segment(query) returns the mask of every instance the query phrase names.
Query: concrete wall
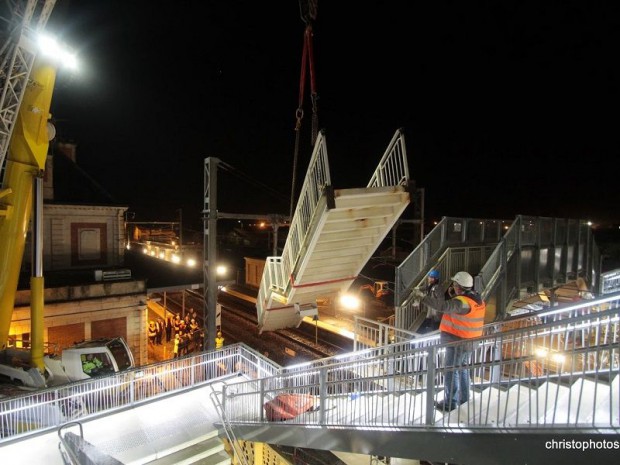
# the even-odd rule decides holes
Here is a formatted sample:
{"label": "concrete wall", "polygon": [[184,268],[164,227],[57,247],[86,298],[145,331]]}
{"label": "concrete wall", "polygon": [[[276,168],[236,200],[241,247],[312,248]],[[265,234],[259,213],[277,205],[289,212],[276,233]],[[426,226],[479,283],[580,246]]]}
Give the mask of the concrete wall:
{"label": "concrete wall", "polygon": [[[147,361],[147,343],[145,332],[148,317],[146,287],[145,281],[122,281],[53,288],[45,288],[44,335],[44,342],[53,344],[82,338],[89,339],[93,337],[92,327],[103,321],[115,322],[113,328],[125,328],[125,334],[108,334],[124,337],[132,351],[137,365],[141,365]],[[30,335],[30,291],[22,290],[17,293],[16,304],[11,323],[10,335],[18,339],[23,339],[23,334]],[[65,334],[63,327],[76,334]],[[55,340],[49,340],[52,333]],[[119,324],[119,320],[124,320],[124,324]]]}

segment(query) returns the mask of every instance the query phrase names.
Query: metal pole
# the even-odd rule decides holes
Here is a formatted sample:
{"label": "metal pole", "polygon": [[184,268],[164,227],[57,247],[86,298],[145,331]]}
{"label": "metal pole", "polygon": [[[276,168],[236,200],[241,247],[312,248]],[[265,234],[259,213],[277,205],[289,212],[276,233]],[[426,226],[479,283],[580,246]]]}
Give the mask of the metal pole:
{"label": "metal pole", "polygon": [[182,254],[183,234],[183,225],[182,208],[178,208],[179,214],[179,248],[181,252],[181,256],[184,254]]}
{"label": "metal pole", "polygon": [[204,347],[208,350],[215,350],[216,318],[217,290],[216,263],[217,227],[217,167],[220,160],[216,158],[210,157],[205,160],[204,185],[204,207],[203,212],[204,232],[203,247],[204,251],[203,270],[203,279],[205,323],[205,336]]}
{"label": "metal pole", "polygon": [[32,346],[31,355],[31,363],[42,373],[44,373],[44,289],[45,291],[43,272],[43,178],[42,174],[34,178],[33,190],[34,202],[33,229],[32,266],[30,284],[31,282],[31,342]]}
{"label": "metal pole", "polygon": [[424,223],[425,211],[424,207],[425,201],[425,189],[423,188],[419,188],[420,196],[420,243],[423,241],[424,237]]}
{"label": "metal pole", "polygon": [[273,223],[272,224],[273,238],[272,251],[272,255],[277,257],[278,253],[278,233],[279,225],[277,222]]}
{"label": "metal pole", "polygon": [[315,345],[318,345],[318,319],[319,319],[318,315],[314,315],[313,318],[313,319],[315,323]]}

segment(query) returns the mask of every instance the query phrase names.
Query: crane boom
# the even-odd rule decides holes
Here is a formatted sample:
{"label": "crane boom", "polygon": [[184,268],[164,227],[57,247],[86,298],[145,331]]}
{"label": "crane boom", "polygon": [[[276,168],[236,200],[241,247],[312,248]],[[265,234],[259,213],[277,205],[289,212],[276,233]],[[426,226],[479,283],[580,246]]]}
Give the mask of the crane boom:
{"label": "crane boom", "polygon": [[0,96],[0,180],[2,180],[8,148],[24,93],[33,67],[37,51],[34,35],[44,29],[54,7],[56,0],[27,0],[14,2],[10,18],[2,18],[6,23],[6,28],[3,32],[3,43],[0,52],[1,61],[0,77],[2,81],[2,90]]}
{"label": "crane boom", "polygon": [[[50,117],[50,108],[56,73],[54,65],[45,58],[37,55],[34,34],[45,26],[55,1],[49,0],[42,3],[35,0],[15,3],[10,30],[3,48],[4,53],[2,73],[5,78],[0,109],[2,118],[1,147],[2,170],[1,174],[2,184],[0,191],[0,288],[0,348],[5,348],[7,344],[26,238],[32,213],[34,180],[44,171],[49,144],[47,124]],[[31,311],[33,350],[33,363],[42,370],[43,364],[43,349],[42,334],[43,308],[43,286],[42,277],[33,277],[31,281],[33,300]]]}

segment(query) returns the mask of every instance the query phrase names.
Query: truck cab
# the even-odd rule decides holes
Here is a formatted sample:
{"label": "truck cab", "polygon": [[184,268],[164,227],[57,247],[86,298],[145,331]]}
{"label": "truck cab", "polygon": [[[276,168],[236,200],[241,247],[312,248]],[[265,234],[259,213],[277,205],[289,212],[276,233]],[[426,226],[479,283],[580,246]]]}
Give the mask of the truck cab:
{"label": "truck cab", "polygon": [[61,356],[44,357],[45,366],[49,374],[48,385],[56,385],[79,380],[108,375],[133,368],[135,365],[132,353],[123,338],[117,337],[84,341],[64,349]]}

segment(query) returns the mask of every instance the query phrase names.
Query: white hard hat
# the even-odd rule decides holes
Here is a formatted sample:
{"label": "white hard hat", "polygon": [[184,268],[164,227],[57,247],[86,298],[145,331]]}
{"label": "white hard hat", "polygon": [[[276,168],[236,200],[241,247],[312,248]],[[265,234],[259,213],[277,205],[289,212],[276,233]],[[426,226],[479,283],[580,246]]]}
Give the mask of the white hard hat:
{"label": "white hard hat", "polygon": [[469,289],[473,287],[474,283],[473,278],[470,274],[464,271],[461,271],[456,273],[454,277],[451,278],[451,280],[459,285],[460,287]]}

